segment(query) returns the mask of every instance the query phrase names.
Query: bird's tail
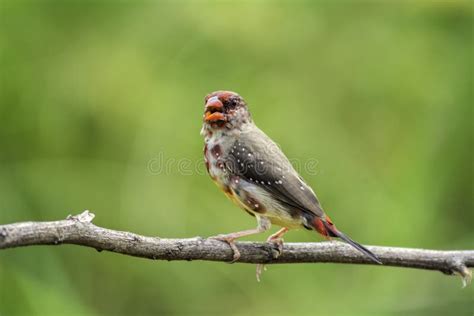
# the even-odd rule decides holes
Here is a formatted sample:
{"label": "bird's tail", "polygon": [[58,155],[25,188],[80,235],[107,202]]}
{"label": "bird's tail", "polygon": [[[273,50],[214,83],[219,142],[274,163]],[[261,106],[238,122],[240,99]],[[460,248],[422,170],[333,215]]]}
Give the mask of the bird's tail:
{"label": "bird's tail", "polygon": [[325,217],[327,218],[323,219],[316,217],[313,223],[316,230],[322,235],[327,238],[334,237],[340,238],[365,255],[371,259],[378,264],[382,264],[379,258],[373,253],[365,247],[358,243],[353,240],[338,230],[332,222],[328,216]]}

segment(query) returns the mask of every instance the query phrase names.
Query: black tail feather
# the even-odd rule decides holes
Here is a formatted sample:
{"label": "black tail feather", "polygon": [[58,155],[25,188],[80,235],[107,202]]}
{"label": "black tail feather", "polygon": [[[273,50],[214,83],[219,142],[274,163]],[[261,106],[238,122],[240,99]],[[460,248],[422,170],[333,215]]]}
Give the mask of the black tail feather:
{"label": "black tail feather", "polygon": [[371,259],[375,262],[379,264],[383,264],[379,258],[373,253],[365,247],[362,245],[356,242],[341,232],[336,229],[333,225],[324,221],[323,222],[325,227],[330,236],[335,237],[337,237],[343,240],[362,253]]}

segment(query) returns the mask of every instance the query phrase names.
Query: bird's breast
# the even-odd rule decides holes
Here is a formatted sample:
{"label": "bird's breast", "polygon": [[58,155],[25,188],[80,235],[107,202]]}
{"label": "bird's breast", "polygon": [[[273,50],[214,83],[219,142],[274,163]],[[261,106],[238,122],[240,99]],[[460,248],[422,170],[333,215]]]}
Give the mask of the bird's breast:
{"label": "bird's breast", "polygon": [[230,179],[229,178],[228,172],[225,167],[224,155],[227,148],[225,140],[222,138],[212,137],[205,142],[204,153],[204,157],[207,170],[212,179],[216,182],[218,186],[222,188],[226,192],[230,192],[230,189],[228,188]]}

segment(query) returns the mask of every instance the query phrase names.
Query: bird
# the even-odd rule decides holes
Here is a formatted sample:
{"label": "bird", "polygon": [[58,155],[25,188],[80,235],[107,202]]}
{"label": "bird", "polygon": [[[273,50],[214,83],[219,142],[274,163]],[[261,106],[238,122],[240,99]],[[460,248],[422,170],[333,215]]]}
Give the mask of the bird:
{"label": "bird", "polygon": [[[204,159],[207,171],[211,178],[230,200],[249,214],[255,217],[257,222],[257,228],[210,237],[227,243],[233,251],[233,262],[239,261],[240,253],[235,243],[236,239],[268,231],[273,224],[282,228],[268,238],[267,242],[271,243],[277,247],[277,256],[283,252],[283,235],[291,229],[303,228],[317,232],[327,239],[333,237],[341,239],[377,263],[382,264],[379,258],[368,249],[337,229],[330,218],[324,211],[315,193],[294,168],[279,146],[254,123],[245,100],[237,93],[231,91],[219,90],[206,95],[201,133],[204,138]],[[257,280],[259,281],[264,265],[257,265]]]}

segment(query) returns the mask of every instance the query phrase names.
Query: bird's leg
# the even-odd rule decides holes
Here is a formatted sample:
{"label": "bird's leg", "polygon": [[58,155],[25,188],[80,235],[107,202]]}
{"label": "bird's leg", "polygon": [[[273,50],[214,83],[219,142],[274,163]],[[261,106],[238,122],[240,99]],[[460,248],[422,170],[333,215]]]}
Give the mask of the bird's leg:
{"label": "bird's leg", "polygon": [[210,239],[214,239],[222,241],[227,242],[233,251],[233,260],[230,262],[233,263],[239,260],[240,256],[240,252],[235,244],[235,240],[239,238],[264,232],[266,230],[264,230],[259,227],[256,228],[227,234],[223,234],[215,236],[209,237]]}
{"label": "bird's leg", "polygon": [[277,258],[281,255],[281,254],[283,250],[283,241],[284,241],[282,237],[285,233],[287,233],[289,229],[285,227],[283,227],[278,231],[270,236],[269,237],[267,240],[267,242],[275,243],[278,248],[278,254],[274,257]]}
{"label": "bird's leg", "polygon": [[[290,229],[284,227],[280,229],[280,230],[268,237],[267,242],[274,243],[278,248],[278,249],[274,255],[275,259],[279,257],[281,254],[283,250],[283,240],[282,236]],[[256,271],[256,277],[258,282],[260,282],[260,277],[262,273],[266,269],[264,264],[257,264]]]}
{"label": "bird's leg", "polygon": [[209,238],[227,242],[233,251],[233,259],[231,263],[238,261],[240,257],[240,252],[235,244],[235,240],[239,238],[264,232],[270,229],[271,225],[270,221],[266,218],[258,216],[257,217],[258,226],[256,228],[228,234],[224,234],[210,237]]}

